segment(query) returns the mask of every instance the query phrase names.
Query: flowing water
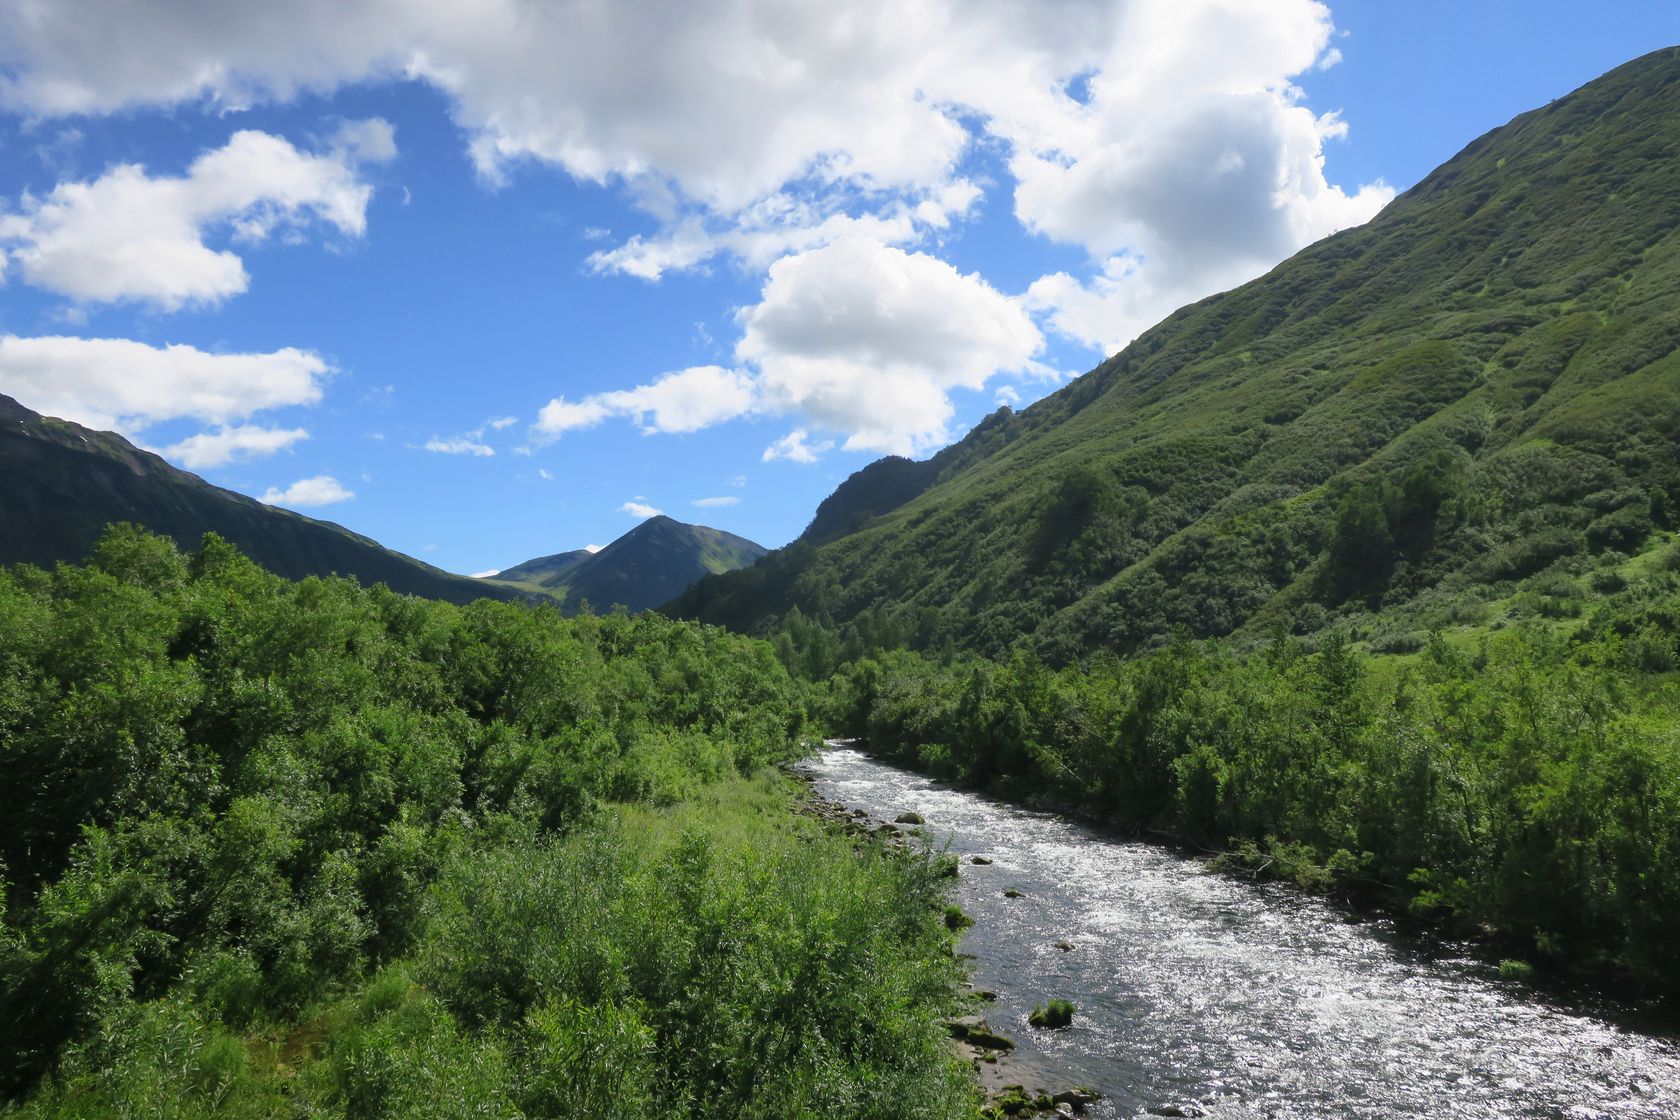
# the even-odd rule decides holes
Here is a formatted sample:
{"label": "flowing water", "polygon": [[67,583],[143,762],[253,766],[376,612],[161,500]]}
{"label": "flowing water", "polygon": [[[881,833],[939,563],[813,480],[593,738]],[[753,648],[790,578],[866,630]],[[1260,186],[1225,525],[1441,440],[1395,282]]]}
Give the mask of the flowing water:
{"label": "flowing water", "polygon": [[[1503,980],[1489,963],[1399,937],[1381,921],[1357,919],[1289,888],[1208,873],[1195,861],[1149,844],[1118,840],[1055,815],[1023,810],[886,765],[843,746],[824,752],[809,768],[819,794],[888,821],[906,810],[920,813],[935,847],[947,846],[963,861],[957,902],[976,920],[960,947],[973,956],[974,984],[999,996],[985,1011],[992,1026],[1018,1042],[1004,1066],[1006,1079],[1050,1089],[1087,1084],[1106,1094],[1091,1116],[1132,1117],[1155,1111],[1215,1117],[1432,1117],[1680,1118],[1680,1040],[1620,1024],[1605,1009],[1557,1003],[1516,982]],[[1071,1029],[1035,1030],[1025,1022],[1033,1005],[1051,997],[1070,998],[1079,1009]]]}

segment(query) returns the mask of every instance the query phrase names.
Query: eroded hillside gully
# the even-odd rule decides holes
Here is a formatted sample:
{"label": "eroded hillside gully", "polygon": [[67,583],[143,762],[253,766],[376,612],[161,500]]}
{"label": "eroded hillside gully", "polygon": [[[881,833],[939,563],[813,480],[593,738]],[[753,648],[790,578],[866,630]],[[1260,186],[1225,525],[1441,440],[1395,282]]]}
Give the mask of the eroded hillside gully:
{"label": "eroded hillside gully", "polygon": [[[882,763],[849,745],[833,743],[807,766],[817,794],[889,822],[905,812],[922,816],[931,843],[960,857],[957,902],[975,921],[960,947],[973,958],[974,985],[998,995],[984,1010],[988,1024],[1017,1044],[997,1066],[983,1067],[991,1085],[1018,1082],[1030,1089],[1088,1085],[1103,1092],[1090,1116],[1327,1117],[1680,1117],[1680,1040],[1618,1021],[1604,1009],[1551,1003],[1482,961],[1416,945],[1376,921],[1358,919],[1288,888],[1205,873],[1196,862],[1156,846],[1114,839],[1055,815],[1016,808]],[[1054,997],[1070,998],[1078,1008],[1071,1028],[1036,1030],[1026,1021],[1034,1006]]]}

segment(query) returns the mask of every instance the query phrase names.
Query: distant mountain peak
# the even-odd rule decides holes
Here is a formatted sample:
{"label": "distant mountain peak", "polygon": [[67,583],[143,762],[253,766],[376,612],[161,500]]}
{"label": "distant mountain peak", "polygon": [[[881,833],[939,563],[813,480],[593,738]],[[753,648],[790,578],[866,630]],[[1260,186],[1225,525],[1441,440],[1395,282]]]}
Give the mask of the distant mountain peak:
{"label": "distant mountain peak", "polygon": [[763,547],[747,539],[711,527],[687,524],[662,513],[645,519],[596,552],[580,549],[527,561],[504,570],[495,581],[558,598],[564,609],[575,610],[584,602],[602,611],[621,604],[634,612],[664,605],[700,578],[749,566],[767,552]]}

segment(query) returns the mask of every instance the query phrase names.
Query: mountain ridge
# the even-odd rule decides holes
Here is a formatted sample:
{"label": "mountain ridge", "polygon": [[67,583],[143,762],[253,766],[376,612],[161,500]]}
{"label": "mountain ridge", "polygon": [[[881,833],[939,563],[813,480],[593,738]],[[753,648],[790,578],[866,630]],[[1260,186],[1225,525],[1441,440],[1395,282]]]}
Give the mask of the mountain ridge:
{"label": "mountain ridge", "polygon": [[719,529],[685,523],[662,514],[648,518],[595,553],[583,549],[527,560],[486,581],[555,598],[568,613],[588,605],[601,610],[620,604],[633,612],[650,609],[669,601],[702,576],[730,571],[751,564],[768,551],[754,542]]}
{"label": "mountain ridge", "polygon": [[746,572],[705,580],[669,606],[672,613],[762,632],[793,610],[840,626],[885,610],[905,640],[1000,653],[1025,637],[1055,661],[1101,647],[1129,653],[1180,629],[1211,636],[1283,626],[1308,634],[1342,616],[1417,603],[1434,587],[1473,588],[1532,577],[1555,562],[1588,563],[1605,549],[1632,550],[1680,506],[1673,351],[1680,342],[1680,174],[1680,50],[1650,54],[1478,138],[1366,224],[1312,244],[1255,281],[1180,309],[1082,377],[1021,412],[998,412],[924,465],[871,464],[841,484],[800,539]]}
{"label": "mountain ridge", "polygon": [[195,549],[206,532],[216,532],[264,567],[289,578],[335,574],[352,576],[364,583],[382,583],[399,592],[463,603],[484,597],[507,599],[526,597],[512,588],[488,587],[391,550],[340,525],[276,507],[214,485],[111,432],[102,432],[36,412],[0,393],[0,546],[0,564],[30,563],[45,567],[84,560],[108,524],[129,521],[174,539],[182,549]]}

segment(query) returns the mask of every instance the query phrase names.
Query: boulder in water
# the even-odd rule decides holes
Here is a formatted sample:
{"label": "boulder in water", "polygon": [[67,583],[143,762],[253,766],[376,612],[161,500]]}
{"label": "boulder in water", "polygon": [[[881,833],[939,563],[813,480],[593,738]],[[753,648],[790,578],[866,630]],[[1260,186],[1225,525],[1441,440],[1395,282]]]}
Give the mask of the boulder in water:
{"label": "boulder in water", "polygon": [[1076,1009],[1072,1002],[1064,999],[1050,999],[1047,1004],[1036,1007],[1029,1015],[1029,1024],[1034,1027],[1049,1029],[1059,1029],[1070,1026]]}

